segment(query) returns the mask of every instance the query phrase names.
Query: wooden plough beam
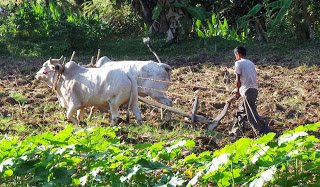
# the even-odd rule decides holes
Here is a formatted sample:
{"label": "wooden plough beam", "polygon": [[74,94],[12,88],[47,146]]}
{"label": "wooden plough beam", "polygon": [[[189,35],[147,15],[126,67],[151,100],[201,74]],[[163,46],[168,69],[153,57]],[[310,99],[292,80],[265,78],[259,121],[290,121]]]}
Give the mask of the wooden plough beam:
{"label": "wooden plough beam", "polygon": [[196,113],[198,102],[198,97],[196,97],[194,105],[192,114],[190,114],[180,110],[173,107],[162,104],[156,101],[144,98],[139,96],[139,100],[145,103],[158,108],[162,108],[182,116],[186,117],[190,119],[194,122],[198,122],[203,123],[207,125],[209,130],[212,130],[217,127],[221,119],[225,116],[230,105],[230,102],[226,102],[226,103],[221,113],[213,120],[211,120],[201,115],[197,115]]}

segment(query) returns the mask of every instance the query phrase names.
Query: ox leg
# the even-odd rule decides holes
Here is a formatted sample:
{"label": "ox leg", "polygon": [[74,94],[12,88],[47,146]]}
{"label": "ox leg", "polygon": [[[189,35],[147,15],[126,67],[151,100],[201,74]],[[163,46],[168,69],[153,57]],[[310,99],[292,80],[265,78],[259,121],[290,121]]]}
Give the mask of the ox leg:
{"label": "ox leg", "polygon": [[82,120],[83,122],[84,116],[83,118],[84,114],[84,109],[78,109],[77,112],[77,119],[79,122],[79,124]]}
{"label": "ox leg", "polygon": [[90,109],[90,113],[89,114],[88,119],[91,120],[93,113],[95,107],[93,105]]}
{"label": "ox leg", "polygon": [[141,111],[140,110],[138,104],[138,99],[136,102],[134,101],[131,106],[131,109],[135,117],[135,120],[136,118],[138,124],[141,125],[142,123]]}
{"label": "ox leg", "polygon": [[[164,95],[156,96],[152,95],[151,98],[155,99],[157,101],[162,104],[169,106],[172,106],[172,100]],[[167,111],[166,111],[165,115],[165,119],[166,121],[170,121],[171,117],[171,112]],[[161,110],[163,110],[162,108]]]}
{"label": "ox leg", "polygon": [[74,107],[73,106],[69,106],[67,110],[67,111],[66,115],[68,120],[75,124],[77,124],[80,122],[78,120],[73,117],[74,113],[78,110]]}
{"label": "ox leg", "polygon": [[111,102],[110,104],[109,102],[111,117],[111,125],[116,125],[118,121],[118,120],[120,117],[119,109],[119,105],[114,104],[116,103]]}

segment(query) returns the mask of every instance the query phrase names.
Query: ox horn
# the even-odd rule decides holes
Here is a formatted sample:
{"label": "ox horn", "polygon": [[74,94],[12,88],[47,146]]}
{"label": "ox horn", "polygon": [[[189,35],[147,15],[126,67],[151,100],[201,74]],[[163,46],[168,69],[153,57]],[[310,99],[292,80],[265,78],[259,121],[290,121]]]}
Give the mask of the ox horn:
{"label": "ox horn", "polygon": [[54,64],[52,62],[52,58],[50,56],[49,60],[49,64]]}
{"label": "ox horn", "polygon": [[96,62],[94,63],[97,63],[100,57],[100,49],[98,49],[97,57],[96,58]]}
{"label": "ox horn", "polygon": [[94,57],[95,56],[92,56],[90,64],[91,65],[93,66],[94,64],[93,65]]}

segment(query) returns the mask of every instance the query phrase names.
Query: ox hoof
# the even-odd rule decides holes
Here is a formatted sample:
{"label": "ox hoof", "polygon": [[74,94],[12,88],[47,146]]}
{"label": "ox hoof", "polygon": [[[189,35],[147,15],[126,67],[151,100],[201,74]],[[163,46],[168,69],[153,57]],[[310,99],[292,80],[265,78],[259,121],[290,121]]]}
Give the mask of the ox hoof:
{"label": "ox hoof", "polygon": [[81,121],[78,125],[82,127],[87,126],[87,123],[83,121]]}
{"label": "ox hoof", "polygon": [[119,125],[121,122],[124,122],[124,120],[120,118],[115,118],[117,119],[113,119],[111,122],[111,126]]}

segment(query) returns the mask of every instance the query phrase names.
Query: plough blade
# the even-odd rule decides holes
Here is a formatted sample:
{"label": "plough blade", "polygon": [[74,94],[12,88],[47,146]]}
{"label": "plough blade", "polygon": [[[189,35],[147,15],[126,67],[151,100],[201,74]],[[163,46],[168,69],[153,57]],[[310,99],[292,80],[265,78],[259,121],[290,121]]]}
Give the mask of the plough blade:
{"label": "plough blade", "polygon": [[231,103],[231,101],[235,100],[237,98],[234,96],[230,97],[225,103],[225,105],[223,109],[220,114],[216,117],[210,125],[209,124],[208,130],[212,130],[217,127],[220,122],[225,116],[228,110]]}

